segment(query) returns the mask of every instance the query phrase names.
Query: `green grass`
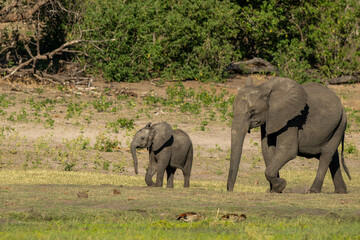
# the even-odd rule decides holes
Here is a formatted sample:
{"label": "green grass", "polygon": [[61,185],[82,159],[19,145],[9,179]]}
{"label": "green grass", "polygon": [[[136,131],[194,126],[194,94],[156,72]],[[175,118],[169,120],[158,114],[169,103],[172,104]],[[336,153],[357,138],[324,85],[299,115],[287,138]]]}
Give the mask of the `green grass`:
{"label": "green grass", "polygon": [[[4,95],[0,95],[0,117],[5,124],[0,130],[0,239],[286,239],[360,239],[360,182],[358,149],[352,140],[346,140],[345,155],[353,180],[349,181],[343,173],[350,194],[344,195],[333,194],[334,189],[329,172],[326,176],[321,194],[311,194],[289,193],[296,190],[310,188],[316,174],[317,162],[301,158],[290,162],[280,171],[280,175],[287,180],[287,191],[282,194],[267,194],[268,183],[264,175],[264,163],[260,154],[259,141],[250,140],[252,151],[244,153],[234,192],[226,192],[226,180],[230,154],[229,148],[222,148],[218,145],[202,149],[197,145],[190,189],[183,189],[182,176],[175,176],[175,189],[146,188],[143,174],[134,176],[130,153],[127,149],[134,134],[140,126],[135,125],[134,119],[153,122],[174,119],[181,111],[186,120],[175,118],[174,128],[191,121],[195,132],[208,132],[220,124],[225,128],[231,121],[233,95],[225,91],[205,91],[201,89],[195,90],[178,83],[166,88],[166,97],[161,97],[151,92],[143,98],[118,97],[118,101],[105,97],[96,100],[84,98],[56,99],[22,99]],[[21,136],[18,125],[29,124],[40,124],[47,128],[65,127],[69,124],[80,129],[81,135],[56,142],[51,134],[33,138]],[[202,215],[204,219],[193,223],[180,222],[176,220],[177,214],[193,211]],[[349,128],[350,133],[356,133],[359,127],[358,110],[348,110]],[[237,222],[219,220],[221,215],[228,213],[247,214],[247,220]],[[99,134],[92,140],[81,134],[93,124]],[[147,165],[147,151],[138,153],[144,169]],[[89,198],[77,198],[77,192],[88,191]],[[121,195],[113,195],[113,188],[120,189]],[[154,115],[161,110],[166,114]]]}
{"label": "green grass", "polygon": [[194,223],[185,223],[163,220],[147,220],[139,216],[119,220],[113,212],[112,217],[104,216],[82,216],[82,218],[72,218],[64,220],[60,220],[40,221],[29,224],[25,227],[19,226],[13,226],[9,229],[3,228],[4,232],[0,233],[0,237],[6,239],[337,239],[341,238],[352,239],[356,239],[359,237],[357,229],[360,224],[355,222],[348,222],[341,224],[335,219],[317,218],[315,223],[313,219],[306,217],[302,217],[288,220],[284,219],[274,224],[265,222],[272,222],[271,218],[266,219],[262,218],[249,220],[245,223],[236,223],[220,221],[202,221]]}
{"label": "green grass", "polygon": [[[351,193],[344,195],[324,193],[318,194],[274,194],[266,193],[266,183],[261,180],[256,188],[253,183],[259,177],[258,173],[254,174],[240,175],[235,192],[225,192],[225,183],[220,181],[193,181],[190,189],[182,189],[180,180],[176,182],[174,189],[145,187],[143,176],[132,176],[83,172],[64,172],[40,170],[0,170],[0,212],[0,239],[291,239],[358,239],[360,235],[360,211],[359,174],[355,173],[349,188]],[[195,211],[203,216],[202,220],[191,223],[177,221],[176,216],[182,212]],[[228,213],[246,214],[247,219],[239,222],[220,220],[220,216]],[[301,182],[301,176],[313,175],[302,172],[284,171],[283,176],[296,183]],[[76,194],[81,191],[88,191],[89,198],[78,198]],[[120,189],[121,194],[115,196],[112,192],[114,188]],[[329,185],[329,178],[324,185]]]}

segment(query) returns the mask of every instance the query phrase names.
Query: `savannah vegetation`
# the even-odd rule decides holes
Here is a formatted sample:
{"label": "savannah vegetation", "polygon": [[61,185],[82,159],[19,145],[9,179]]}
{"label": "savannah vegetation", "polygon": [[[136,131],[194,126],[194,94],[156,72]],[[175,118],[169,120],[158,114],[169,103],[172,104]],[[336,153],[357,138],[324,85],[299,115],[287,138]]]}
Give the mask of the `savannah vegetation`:
{"label": "savannah vegetation", "polygon": [[[276,1],[194,0],[172,1],[155,0],[129,1],[105,0],[90,0],[78,2],[69,0],[9,1],[0,2],[1,43],[0,48],[1,70],[4,76],[11,75],[18,65],[25,69],[34,69],[50,75],[36,75],[37,79],[51,78],[51,73],[63,71],[65,60],[80,64],[85,72],[103,77],[108,81],[121,81],[134,82],[147,79],[159,78],[163,81],[174,80],[221,81],[229,74],[225,69],[230,62],[260,57],[270,62],[279,69],[279,75],[291,78],[301,82],[316,81],[344,75],[355,75],[359,73],[360,19],[360,4],[355,0],[342,0],[334,2],[329,0],[313,1]],[[59,81],[59,77],[52,80]]]}
{"label": "savannah vegetation", "polygon": [[[273,194],[265,193],[266,188],[258,173],[248,174],[239,191],[230,193],[224,191],[225,184],[212,181],[193,181],[190,189],[183,189],[180,181],[176,181],[175,189],[148,188],[143,186],[143,178],[120,175],[113,175],[85,172],[61,172],[38,170],[26,171],[1,170],[0,181],[8,183],[1,186],[0,200],[4,205],[1,211],[0,238],[5,239],[62,239],[66,238],[77,239],[155,239],[262,239],[339,239],[355,239],[359,237],[360,222],[358,217],[359,207],[359,192],[353,192],[348,195],[320,194],[313,195],[299,194]],[[190,210],[201,214],[204,219],[188,223],[175,220],[177,215]],[[284,171],[287,180],[290,175],[292,183],[312,182],[312,178],[305,177],[295,171]],[[235,212],[244,214],[248,217],[243,221],[219,220],[222,215]],[[77,198],[77,192],[87,192],[89,198]],[[359,188],[359,179],[356,184],[352,183],[350,189],[354,190]],[[331,186],[331,179],[327,178],[326,183]],[[260,183],[256,186],[253,181],[258,179]],[[113,194],[114,188],[121,194]]]}
{"label": "savannah vegetation", "polygon": [[[120,236],[124,239],[146,239],[161,238],[168,239],[193,238],[197,239],[270,238],[355,238],[359,236],[360,188],[358,139],[360,129],[359,112],[349,105],[347,109],[350,124],[346,132],[345,157],[353,178],[348,184],[349,195],[334,195],[331,179],[328,173],[321,194],[303,194],[310,185],[316,172],[317,160],[298,158],[284,167],[280,173],[289,183],[284,194],[267,194],[268,183],[264,176],[264,164],[261,156],[259,130],[255,129],[248,137],[248,146],[244,151],[237,184],[233,193],[226,192],[226,180],[230,156],[230,145],[214,139],[210,146],[194,140],[194,166],[189,189],[182,189],[182,173],[175,176],[175,189],[145,187],[144,176],[148,161],[146,150],[139,151],[139,175],[134,174],[129,146],[135,132],[149,121],[156,122],[164,120],[175,123],[174,128],[183,128],[195,139],[211,138],[212,131],[229,131],[231,122],[233,94],[226,89],[212,84],[200,84],[198,88],[191,88],[182,83],[173,83],[161,88],[164,94],[157,94],[158,87],[137,98],[121,94],[117,95],[106,89],[87,93],[72,92],[70,88],[32,88],[28,91],[1,95],[0,157],[1,161],[0,180],[0,239],[58,239],[65,238],[116,239]],[[176,215],[193,210],[203,217],[198,221],[188,223],[176,220]],[[244,214],[248,217],[242,221],[222,220],[221,216],[228,213]],[[353,92],[345,91],[339,94],[343,99],[352,97]],[[87,198],[79,198],[77,193],[87,193]],[[31,127],[35,131],[26,132]]]}
{"label": "savannah vegetation", "polygon": [[[77,1],[62,0],[6,1],[0,3],[0,69],[1,73],[0,116],[0,239],[191,239],[339,239],[355,239],[360,237],[360,168],[359,164],[360,114],[358,84],[333,88],[345,105],[348,118],[345,142],[345,158],[353,179],[346,179],[349,195],[334,195],[330,174],[326,175],[322,194],[304,194],[315,176],[318,162],[313,159],[298,158],[285,166],[279,173],[289,182],[283,194],[267,194],[268,183],[264,176],[259,129],[254,129],[247,137],[237,182],[234,192],[225,192],[230,155],[230,128],[232,120],[232,104],[237,90],[222,84],[230,74],[224,70],[230,62],[259,56],[279,68],[279,75],[292,78],[301,83],[344,75],[358,74],[359,65],[359,30],[360,6],[356,0],[327,1],[222,1],[210,0],[158,1],[154,0],[134,1],[97,0]],[[139,149],[139,175],[134,174],[129,145],[136,131],[149,122],[167,121],[175,128],[184,129],[194,141],[194,160],[190,189],[182,189],[182,173],[175,175],[175,189],[145,188],[144,174],[148,163],[148,151]],[[57,84],[45,86],[35,80],[46,81],[66,68],[65,62],[82,73],[76,77],[96,77],[95,88]],[[23,78],[15,80],[8,77],[15,68],[32,59],[30,63],[22,68],[26,73],[39,73],[35,79]],[[175,220],[177,215],[190,211],[203,215],[199,221],[189,223]],[[221,216],[228,213],[244,214],[248,217],[243,221],[221,220]],[[53,51],[67,43],[75,43],[50,58],[33,58]],[[32,15],[25,14],[31,9],[37,7]],[[86,197],[79,197],[78,193],[85,193]],[[62,80],[54,77],[52,83]],[[263,76],[253,76],[263,81]]]}

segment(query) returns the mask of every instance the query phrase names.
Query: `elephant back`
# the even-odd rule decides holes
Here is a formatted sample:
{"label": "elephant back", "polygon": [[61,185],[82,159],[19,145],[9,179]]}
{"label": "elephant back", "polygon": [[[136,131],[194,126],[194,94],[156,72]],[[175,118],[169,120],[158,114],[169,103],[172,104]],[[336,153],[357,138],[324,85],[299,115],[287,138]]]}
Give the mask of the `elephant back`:
{"label": "elephant back", "polygon": [[188,149],[192,143],[190,138],[187,133],[180,129],[177,129],[173,131],[174,141],[175,144],[180,145],[178,146],[184,149]]}
{"label": "elephant back", "polygon": [[192,143],[190,138],[187,133],[180,129],[177,129],[173,131],[173,135],[174,139],[173,145],[171,148],[172,154],[171,161],[170,165],[181,169],[183,168],[186,162],[187,156],[192,149]]}
{"label": "elephant back", "polygon": [[[300,142],[304,143],[305,142],[311,145],[316,145],[316,143],[326,143],[332,136],[338,127],[342,119],[344,110],[342,104],[340,100],[333,91],[322,85],[315,83],[310,83],[302,85],[308,96],[307,105],[303,112],[304,123],[301,127],[299,132],[299,136]],[[319,146],[320,149],[323,146]]]}

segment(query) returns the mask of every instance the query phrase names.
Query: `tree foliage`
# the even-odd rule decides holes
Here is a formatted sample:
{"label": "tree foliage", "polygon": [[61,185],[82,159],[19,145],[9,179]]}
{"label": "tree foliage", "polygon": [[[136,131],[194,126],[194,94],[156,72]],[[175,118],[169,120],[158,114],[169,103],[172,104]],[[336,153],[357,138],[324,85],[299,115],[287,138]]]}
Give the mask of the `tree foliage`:
{"label": "tree foliage", "polygon": [[88,30],[84,36],[88,39],[104,40],[114,38],[116,40],[102,44],[99,48],[94,47],[87,49],[90,55],[92,64],[102,69],[107,79],[118,81],[137,81],[148,78],[162,77],[168,79],[209,79],[220,75],[223,67],[231,61],[241,57],[240,53],[236,48],[236,37],[238,33],[237,14],[240,6],[229,1],[219,1],[215,0],[203,1],[186,0],[182,1],[161,1],[157,0],[129,1],[107,0],[103,1],[86,1],[86,13],[80,27]]}
{"label": "tree foliage", "polygon": [[[25,1],[7,1],[1,3],[0,20],[22,18],[30,16],[30,24],[36,20],[38,12],[33,11],[35,4],[45,3],[39,8],[41,21],[41,51],[50,51],[67,41],[79,39],[84,40],[80,50],[85,54],[77,57],[84,65],[91,66],[91,73],[100,73],[109,81],[137,81],[145,79],[158,78],[166,80],[185,80],[216,81],[223,79],[224,69],[230,62],[260,57],[278,67],[280,75],[292,78],[300,82],[315,81],[325,78],[360,74],[360,4],[358,0],[341,0],[337,1],[323,0],[316,1],[272,0],[263,1],[215,0],[89,0],[82,1],[63,0],[29,0]],[[9,66],[28,59],[24,46],[28,45],[32,52],[36,52],[36,45],[32,44],[36,36],[26,33],[23,38],[18,30],[11,31],[0,29],[2,34],[0,45],[0,60]],[[18,38],[16,46],[11,45]]]}
{"label": "tree foliage", "polygon": [[257,56],[265,58],[277,65],[282,75],[295,79],[301,82],[314,81],[314,76],[307,74],[305,70],[316,69],[321,76],[328,77],[343,75],[349,75],[359,73],[360,61],[360,3],[356,0],[331,1],[327,0],[315,1],[249,1],[245,4],[241,4],[241,11],[240,15],[242,30],[240,36],[242,44],[241,53],[246,57]]}

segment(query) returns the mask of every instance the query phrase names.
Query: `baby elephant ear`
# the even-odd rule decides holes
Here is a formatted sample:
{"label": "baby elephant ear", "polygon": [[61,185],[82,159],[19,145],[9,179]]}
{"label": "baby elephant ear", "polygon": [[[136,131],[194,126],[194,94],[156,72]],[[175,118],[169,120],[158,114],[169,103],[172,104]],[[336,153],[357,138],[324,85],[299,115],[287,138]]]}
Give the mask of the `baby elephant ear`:
{"label": "baby elephant ear", "polygon": [[277,78],[267,82],[262,86],[268,93],[268,105],[269,107],[267,115],[266,126],[266,133],[269,134],[276,132],[285,127],[288,121],[299,115],[306,105],[307,101],[307,94],[302,86],[298,83],[293,80],[285,78]]}
{"label": "baby elephant ear", "polygon": [[162,122],[157,124],[152,125],[153,132],[154,136],[153,138],[152,149],[153,151],[157,151],[171,138],[172,134],[173,131],[171,126],[166,122]]}

